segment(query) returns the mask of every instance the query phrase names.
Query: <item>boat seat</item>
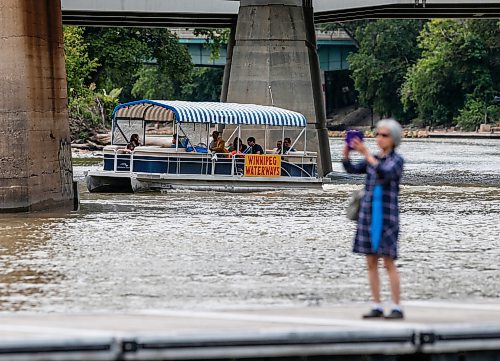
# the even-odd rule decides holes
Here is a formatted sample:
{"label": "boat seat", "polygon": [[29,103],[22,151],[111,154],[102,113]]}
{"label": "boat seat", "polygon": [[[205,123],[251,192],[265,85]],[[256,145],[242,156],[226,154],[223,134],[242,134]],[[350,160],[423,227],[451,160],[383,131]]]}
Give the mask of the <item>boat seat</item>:
{"label": "boat seat", "polygon": [[186,152],[185,148],[178,148],[176,151],[176,148],[160,146],[157,145],[153,146],[145,145],[147,146],[140,146],[136,148],[135,149],[136,152],[152,152],[173,153],[182,153]]}
{"label": "boat seat", "polygon": [[105,150],[111,150],[115,151],[113,150],[124,149],[125,147],[126,146],[116,145],[107,145],[102,149]]}
{"label": "boat seat", "polygon": [[[292,152],[287,153],[289,154],[284,154],[284,156],[295,156],[299,157],[304,156],[316,156],[317,154],[317,152],[305,151],[296,151]],[[266,150],[266,154],[276,154],[276,148],[271,150],[269,149]]]}

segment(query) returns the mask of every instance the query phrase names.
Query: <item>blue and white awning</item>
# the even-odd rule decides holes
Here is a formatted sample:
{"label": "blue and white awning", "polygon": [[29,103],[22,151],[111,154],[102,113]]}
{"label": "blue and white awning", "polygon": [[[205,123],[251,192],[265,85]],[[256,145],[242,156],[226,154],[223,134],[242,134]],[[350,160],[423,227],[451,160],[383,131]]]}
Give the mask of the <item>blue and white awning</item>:
{"label": "blue and white awning", "polygon": [[251,104],[223,103],[209,102],[165,101],[159,100],[141,100],[122,104],[116,107],[113,113],[113,117],[124,118],[131,118],[158,121],[174,120],[180,123],[206,123],[215,124],[287,126],[305,127],[307,123],[306,118],[300,113],[276,107]]}

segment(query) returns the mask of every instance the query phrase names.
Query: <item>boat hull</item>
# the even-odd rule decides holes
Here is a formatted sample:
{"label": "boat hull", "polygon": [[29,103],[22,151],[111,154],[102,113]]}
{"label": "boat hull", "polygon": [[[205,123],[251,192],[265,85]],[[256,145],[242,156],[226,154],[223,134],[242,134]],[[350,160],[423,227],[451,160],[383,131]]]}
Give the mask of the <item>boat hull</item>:
{"label": "boat hull", "polygon": [[205,175],[175,175],[143,173],[134,173],[122,174],[106,171],[93,171],[86,174],[87,186],[90,192],[100,192],[104,193],[111,192],[144,192],[153,191],[188,190],[230,192],[255,192],[270,191],[292,189],[322,189],[323,184],[326,180],[315,178],[303,178],[281,177],[275,178],[253,177],[251,179],[247,177],[237,177]]}
{"label": "boat hull", "polygon": [[85,177],[87,188],[89,192],[96,193],[132,193],[133,189],[131,185],[131,181],[130,176],[113,175],[107,174],[102,174],[105,172],[88,172]]}

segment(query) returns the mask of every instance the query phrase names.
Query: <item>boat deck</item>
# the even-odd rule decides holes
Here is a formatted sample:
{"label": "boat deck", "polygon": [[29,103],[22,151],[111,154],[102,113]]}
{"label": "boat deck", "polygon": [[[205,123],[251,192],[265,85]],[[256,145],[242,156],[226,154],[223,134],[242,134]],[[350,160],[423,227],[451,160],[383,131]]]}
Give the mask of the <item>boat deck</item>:
{"label": "boat deck", "polygon": [[185,310],[146,310],[124,313],[48,314],[0,313],[0,360],[167,360],[228,359],[250,358],[257,359],[281,357],[303,360],[316,355],[336,356],[336,360],[351,360],[378,354],[377,360],[397,360],[394,355],[440,355],[440,360],[457,359],[451,356],[461,352],[461,360],[469,360],[465,355],[482,353],[489,356],[488,360],[500,360],[500,303],[420,302],[414,301],[405,303],[406,321],[362,320],[359,316],[368,309],[366,304],[343,305],[317,307],[238,309],[201,311]]}

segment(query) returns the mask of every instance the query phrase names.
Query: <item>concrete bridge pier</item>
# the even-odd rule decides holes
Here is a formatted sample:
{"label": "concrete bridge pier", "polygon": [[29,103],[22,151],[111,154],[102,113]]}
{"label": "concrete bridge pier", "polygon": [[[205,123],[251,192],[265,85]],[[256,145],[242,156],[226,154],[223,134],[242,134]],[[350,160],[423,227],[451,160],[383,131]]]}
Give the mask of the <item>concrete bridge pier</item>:
{"label": "concrete bridge pier", "polygon": [[0,212],[26,211],[59,207],[73,207],[73,179],[67,107],[66,79],[62,30],[61,2],[57,0],[43,1],[35,0],[1,0],[0,5],[0,207]]}
{"label": "concrete bridge pier", "polygon": [[[316,50],[316,43],[313,14],[312,0],[241,0],[234,42],[232,46],[232,60],[230,64],[228,81],[223,83],[228,87],[226,91],[222,90],[227,102],[253,103],[277,106],[300,112],[305,115],[308,121],[307,150],[318,150],[319,175],[325,175],[332,170],[321,80],[319,62]],[[278,139],[282,138],[282,130],[267,130],[268,148],[272,148]],[[264,132],[243,133],[243,136],[255,135],[261,145],[264,141]],[[287,135],[294,139],[299,132],[287,129]],[[297,143],[300,148],[304,145]]]}

